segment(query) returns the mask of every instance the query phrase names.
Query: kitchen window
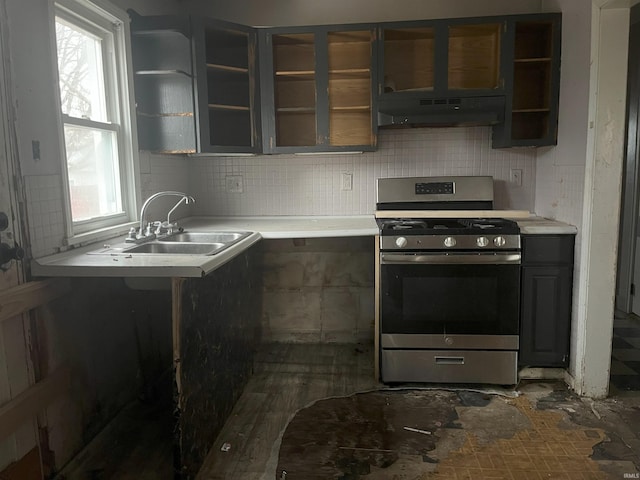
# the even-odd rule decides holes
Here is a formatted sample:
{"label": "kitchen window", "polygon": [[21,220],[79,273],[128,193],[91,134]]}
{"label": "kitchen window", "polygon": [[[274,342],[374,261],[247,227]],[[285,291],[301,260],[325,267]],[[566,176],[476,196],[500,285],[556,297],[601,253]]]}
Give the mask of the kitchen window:
{"label": "kitchen window", "polygon": [[70,243],[74,243],[74,237],[86,237],[88,233],[125,225],[136,219],[137,156],[130,91],[127,18],[126,14],[112,7],[88,0],[63,0],[55,4],[55,33],[59,87],[59,100],[63,139],[65,180],[67,201],[68,235]]}

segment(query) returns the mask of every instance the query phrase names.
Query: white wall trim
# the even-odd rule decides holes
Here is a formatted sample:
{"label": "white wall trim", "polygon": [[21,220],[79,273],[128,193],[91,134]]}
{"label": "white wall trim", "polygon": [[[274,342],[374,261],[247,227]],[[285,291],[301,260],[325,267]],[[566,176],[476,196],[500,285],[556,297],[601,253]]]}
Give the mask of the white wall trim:
{"label": "white wall trim", "polygon": [[628,37],[629,29],[629,9],[601,9],[597,1],[592,4],[592,29],[589,116],[582,226],[583,230],[580,262],[581,270],[578,288],[578,302],[575,383],[576,392],[580,395],[597,398],[605,397],[608,393],[614,308],[621,179],[624,150]]}

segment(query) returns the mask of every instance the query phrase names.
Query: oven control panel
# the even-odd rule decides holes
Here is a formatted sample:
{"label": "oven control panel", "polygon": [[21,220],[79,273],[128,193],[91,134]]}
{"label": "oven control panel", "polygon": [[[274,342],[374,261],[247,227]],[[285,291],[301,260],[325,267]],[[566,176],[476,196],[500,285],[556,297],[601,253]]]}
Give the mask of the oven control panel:
{"label": "oven control panel", "polygon": [[428,183],[415,183],[415,194],[418,195],[453,195],[455,192],[455,182],[430,182]]}
{"label": "oven control panel", "polygon": [[445,235],[410,235],[408,236],[384,236],[380,237],[380,246],[382,250],[418,250],[422,251],[435,250],[459,249],[470,250],[520,250],[520,235],[483,235],[479,236],[471,235],[461,235],[457,236]]}

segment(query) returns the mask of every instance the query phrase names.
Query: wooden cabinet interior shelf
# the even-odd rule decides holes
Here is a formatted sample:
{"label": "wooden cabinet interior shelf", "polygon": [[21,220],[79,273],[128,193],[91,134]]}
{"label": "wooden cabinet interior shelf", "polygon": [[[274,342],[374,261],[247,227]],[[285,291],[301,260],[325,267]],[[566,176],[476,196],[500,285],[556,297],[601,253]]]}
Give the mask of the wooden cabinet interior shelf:
{"label": "wooden cabinet interior shelf", "polygon": [[316,103],[316,72],[315,35],[311,33],[301,33],[297,34],[281,34],[273,35],[274,86],[276,140],[277,146],[312,146],[317,144]]}
{"label": "wooden cabinet interior shelf", "polygon": [[552,60],[553,24],[549,21],[533,21],[529,22],[517,22],[515,28],[512,120],[512,139],[523,140],[543,138],[549,134],[551,77]]}
{"label": "wooden cabinet interior shelf", "polygon": [[245,67],[237,67],[233,66],[216,64],[208,63],[207,68],[215,71],[216,70],[226,72],[233,72],[242,74],[246,74],[250,71]]}
{"label": "wooden cabinet interior shelf", "polygon": [[182,75],[187,77],[192,78],[191,74],[185,71],[179,70],[140,70],[135,72],[136,75]]}
{"label": "wooden cabinet interior shelf", "polygon": [[473,89],[496,89],[500,87],[500,52],[502,23],[494,24],[478,24],[450,26],[448,32],[448,88],[452,90]]}
{"label": "wooden cabinet interior shelf", "polygon": [[383,35],[384,41],[384,92],[419,90],[432,90],[434,86],[434,70],[435,52],[434,29],[429,27],[411,28],[384,29]]}
{"label": "wooden cabinet interior shelf", "polygon": [[372,121],[372,88],[371,67],[373,33],[367,29],[363,31],[347,31],[329,32],[327,36],[328,50],[329,86],[328,90],[329,100],[329,144],[335,146],[358,145],[369,145],[373,144]]}

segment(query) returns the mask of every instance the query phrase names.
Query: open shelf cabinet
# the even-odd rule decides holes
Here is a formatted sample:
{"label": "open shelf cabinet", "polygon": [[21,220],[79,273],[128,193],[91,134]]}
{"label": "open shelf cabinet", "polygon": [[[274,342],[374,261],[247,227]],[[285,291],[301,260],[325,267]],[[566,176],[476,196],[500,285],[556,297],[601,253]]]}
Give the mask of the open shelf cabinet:
{"label": "open shelf cabinet", "polygon": [[508,102],[510,106],[504,126],[494,130],[494,147],[509,146],[532,146],[555,145],[557,140],[558,105],[559,95],[561,14],[544,14],[511,22],[511,32],[513,36],[513,56],[509,80],[510,85]]}
{"label": "open shelf cabinet", "polygon": [[191,59],[191,31],[189,19],[185,16],[157,16],[143,17],[130,10],[131,19],[132,48],[139,149],[167,153],[192,153],[196,151],[195,121],[193,90],[193,73]]}

